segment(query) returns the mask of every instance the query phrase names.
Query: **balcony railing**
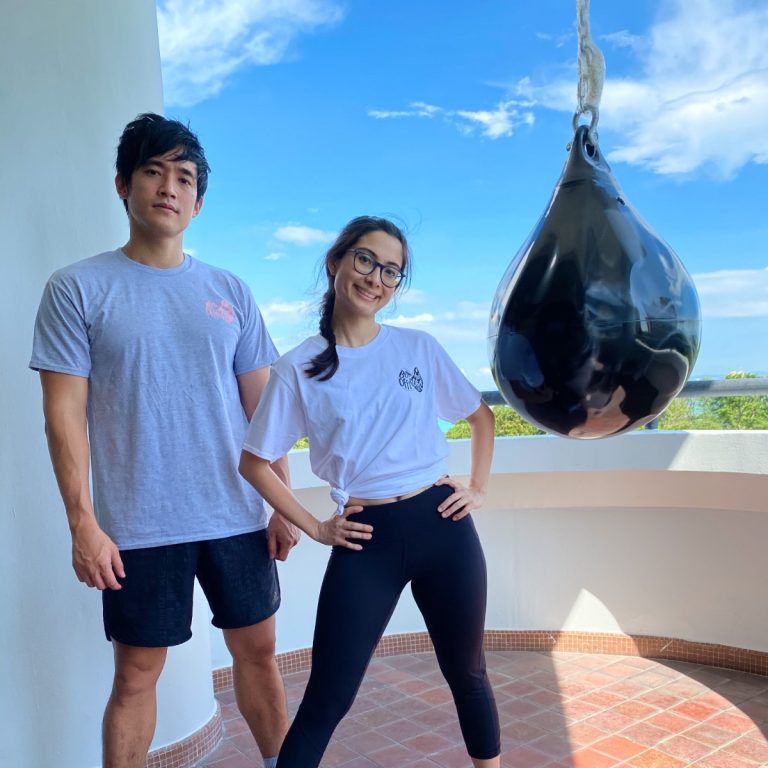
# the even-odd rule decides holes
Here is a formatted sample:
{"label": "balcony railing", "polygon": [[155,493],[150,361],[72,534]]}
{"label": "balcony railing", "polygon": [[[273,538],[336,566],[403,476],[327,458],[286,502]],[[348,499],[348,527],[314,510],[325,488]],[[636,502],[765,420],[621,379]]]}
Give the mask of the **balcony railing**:
{"label": "balcony railing", "polygon": [[[677,396],[681,398],[699,398],[768,395],[768,377],[756,377],[754,378],[740,378],[713,380],[689,380]],[[498,390],[482,391],[483,400],[489,405],[503,405],[507,404]],[[646,425],[645,429],[656,429],[659,421],[658,416]]]}
{"label": "balcony railing", "polygon": [[[768,377],[759,377],[757,378],[740,378],[716,380],[698,380],[688,381],[677,397],[684,398],[700,398],[730,396],[768,395]],[[482,391],[483,400],[489,405],[503,405],[507,404],[498,390]]]}

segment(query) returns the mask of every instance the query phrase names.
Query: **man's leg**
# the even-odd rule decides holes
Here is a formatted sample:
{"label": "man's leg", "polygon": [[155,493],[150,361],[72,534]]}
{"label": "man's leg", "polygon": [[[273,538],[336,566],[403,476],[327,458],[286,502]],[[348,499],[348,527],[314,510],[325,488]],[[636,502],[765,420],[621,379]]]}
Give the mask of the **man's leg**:
{"label": "man's leg", "polygon": [[184,643],[191,637],[192,601],[197,544],[190,543],[120,551],[127,577],[120,579],[121,590],[103,590],[102,595],[105,634],[113,644],[115,663],[114,685],[103,719],[103,768],[143,768],[156,724],[156,684],[164,665],[168,647]]}
{"label": "man's leg", "polygon": [[267,758],[277,755],[288,728],[288,720],[284,688],[275,657],[275,615],[261,622],[244,628],[223,630],[225,641],[233,659],[233,677],[236,700],[241,713],[248,724],[262,755]]}
{"label": "man's leg", "polygon": [[276,563],[269,557],[266,530],[208,541],[201,544],[201,552],[196,575],[207,598],[213,614],[213,625],[222,629],[225,641],[233,657],[233,675],[236,698],[240,710],[251,730],[267,765],[267,758],[275,758],[287,730],[287,714],[284,689],[275,658],[275,614],[281,602]]}
{"label": "man's leg", "polygon": [[142,647],[132,646],[113,641],[115,664],[115,673],[113,687],[103,719],[103,768],[143,768],[154,732],[156,720],[156,684],[164,665],[168,648]]}

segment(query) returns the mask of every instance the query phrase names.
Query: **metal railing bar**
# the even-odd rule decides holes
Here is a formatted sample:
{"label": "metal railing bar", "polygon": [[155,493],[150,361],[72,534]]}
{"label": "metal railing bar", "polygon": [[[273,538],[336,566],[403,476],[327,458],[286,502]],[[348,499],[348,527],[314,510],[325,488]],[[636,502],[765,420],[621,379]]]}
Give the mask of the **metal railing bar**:
{"label": "metal railing bar", "polygon": [[[686,398],[701,398],[731,396],[768,395],[768,377],[759,377],[757,378],[747,378],[711,380],[696,380],[688,381],[677,397]],[[489,405],[505,405],[506,402],[498,390],[482,391],[483,400]]]}

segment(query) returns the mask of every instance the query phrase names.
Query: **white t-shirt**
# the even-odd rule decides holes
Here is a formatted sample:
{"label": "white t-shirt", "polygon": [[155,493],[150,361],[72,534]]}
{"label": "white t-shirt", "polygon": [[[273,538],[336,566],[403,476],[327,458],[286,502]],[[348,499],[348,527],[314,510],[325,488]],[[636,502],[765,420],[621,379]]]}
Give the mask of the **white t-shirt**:
{"label": "white t-shirt", "polygon": [[337,346],[340,363],[335,375],[326,381],[307,377],[304,372],[310,360],[328,346],[322,335],[310,337],[277,361],[250,424],[243,448],[270,462],[282,456],[302,437],[308,436],[311,470],[332,486],[331,495],[341,512],[349,496],[372,499],[398,496],[430,484],[446,474],[447,442],[438,424],[438,418],[453,423],[473,413],[480,405],[481,394],[465,377],[434,338],[421,331],[382,325],[376,337],[366,345],[354,348]]}

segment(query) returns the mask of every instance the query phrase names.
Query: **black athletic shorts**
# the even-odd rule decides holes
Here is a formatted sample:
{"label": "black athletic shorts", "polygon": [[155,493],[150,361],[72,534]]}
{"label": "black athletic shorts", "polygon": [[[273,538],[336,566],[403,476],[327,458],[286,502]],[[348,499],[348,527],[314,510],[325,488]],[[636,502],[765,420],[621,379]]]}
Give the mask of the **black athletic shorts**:
{"label": "black athletic shorts", "polygon": [[223,629],[243,628],[264,620],[276,613],[281,601],[276,562],[268,557],[266,530],[255,532],[219,539],[120,551],[126,575],[121,581],[122,590],[103,590],[103,614],[106,637],[124,644],[145,647],[168,647],[186,642],[191,636],[194,578],[198,578],[213,613],[212,624]]}

